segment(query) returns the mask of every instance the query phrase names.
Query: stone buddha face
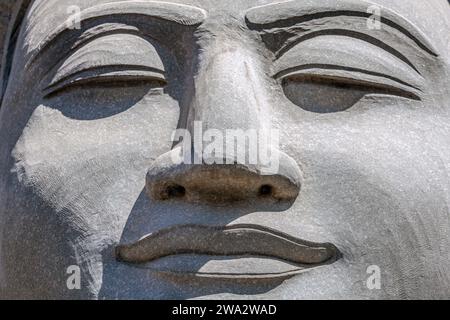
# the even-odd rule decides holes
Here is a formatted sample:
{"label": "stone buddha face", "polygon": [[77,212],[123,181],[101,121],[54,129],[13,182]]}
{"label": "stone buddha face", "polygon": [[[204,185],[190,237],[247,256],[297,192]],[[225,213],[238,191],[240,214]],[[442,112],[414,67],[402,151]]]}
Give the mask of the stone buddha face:
{"label": "stone buddha face", "polygon": [[[245,1],[202,0],[130,1],[97,0],[32,0],[9,47],[10,59],[4,59],[4,90],[0,112],[0,296],[7,298],[150,298],[154,299],[223,298],[289,299],[346,298],[444,298],[450,296],[449,252],[450,154],[450,12],[447,1],[360,0],[288,1],[257,0]],[[227,148],[207,159],[195,141],[174,138],[181,128],[207,145],[233,129],[265,136],[277,131],[278,138],[268,143],[272,162],[276,160],[276,170],[266,172],[260,156],[252,157],[256,150]],[[175,161],[178,155],[190,153],[199,162]],[[80,287],[68,285],[78,275]],[[242,152],[248,162],[235,161]]]}

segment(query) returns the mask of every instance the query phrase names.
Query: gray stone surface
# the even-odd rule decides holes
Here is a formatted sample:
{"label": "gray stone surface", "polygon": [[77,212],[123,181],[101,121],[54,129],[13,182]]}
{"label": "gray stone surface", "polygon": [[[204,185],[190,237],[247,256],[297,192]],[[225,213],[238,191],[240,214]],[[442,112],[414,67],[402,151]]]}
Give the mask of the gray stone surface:
{"label": "gray stone surface", "polygon": [[[358,0],[288,1],[260,0],[238,1],[211,0],[129,1],[99,0],[32,0],[19,29],[12,65],[2,65],[7,83],[0,110],[0,298],[136,299],[324,299],[377,299],[450,298],[450,8],[446,0],[375,0],[368,2]],[[239,156],[252,157],[252,148],[205,157],[200,165],[173,161],[180,152],[191,152],[195,159],[196,144],[172,142],[175,129],[186,129],[194,136],[199,121],[203,131],[224,134],[229,130],[280,132],[279,143],[269,143],[270,165],[278,164],[276,173],[265,173],[267,163],[239,163]],[[0,43],[4,42],[6,22],[13,1],[0,1]],[[80,289],[69,287],[74,278],[73,266],[80,268]],[[80,29],[72,15],[80,8]],[[379,11],[381,23],[372,14]]]}
{"label": "gray stone surface", "polygon": [[3,43],[4,43],[7,31],[8,24],[10,20],[12,8],[15,1],[7,0],[1,0],[0,3],[0,68],[3,55]]}

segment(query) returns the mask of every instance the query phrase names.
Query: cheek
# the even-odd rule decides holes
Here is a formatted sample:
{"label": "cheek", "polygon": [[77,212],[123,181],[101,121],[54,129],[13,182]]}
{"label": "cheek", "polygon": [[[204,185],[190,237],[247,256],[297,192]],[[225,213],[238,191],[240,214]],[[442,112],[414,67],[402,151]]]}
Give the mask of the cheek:
{"label": "cheek", "polygon": [[[66,217],[67,223],[75,223],[77,228],[106,234],[120,234],[121,227],[144,186],[148,164],[159,155],[169,151],[172,145],[171,138],[172,133],[176,128],[179,116],[179,107],[177,102],[166,96],[149,96],[143,98],[132,106],[125,110],[112,116],[93,120],[81,120],[70,117],[59,108],[42,105],[36,108],[14,150],[15,171],[21,184],[29,189],[56,214],[63,213]],[[65,111],[70,106],[64,105]]]}
{"label": "cheek", "polygon": [[337,244],[347,258],[353,261],[378,260],[372,263],[387,261],[394,264],[409,265],[404,261],[423,269],[426,263],[423,257],[427,254],[430,243],[438,247],[444,245],[441,241],[447,225],[445,204],[448,200],[448,192],[442,186],[448,185],[448,169],[442,164],[450,159],[450,142],[445,139],[447,130],[444,124],[447,120],[430,111],[433,106],[423,106],[419,108],[394,101],[384,100],[384,104],[367,101],[352,112],[345,112],[338,115],[318,115],[297,109],[294,114],[289,104],[284,110],[278,110],[273,123],[281,130],[282,149],[301,164],[305,177],[303,188],[295,209],[298,224],[320,228],[333,237],[330,241]]}
{"label": "cheek", "polygon": [[[148,164],[159,155],[168,151],[172,145],[170,138],[177,125],[179,114],[179,104],[167,97],[157,97],[150,96],[142,99],[128,109],[111,116],[93,120],[83,120],[72,118],[54,106],[40,105],[35,109],[12,152],[13,166],[3,172],[10,172],[6,183],[7,201],[0,204],[5,210],[4,224],[10,231],[1,241],[8,250],[8,258],[3,261],[4,270],[18,283],[36,284],[40,288],[42,283],[56,285],[49,292],[60,292],[60,297],[68,293],[65,286],[65,273],[60,271],[73,264],[82,265],[88,279],[101,276],[101,263],[103,250],[110,250],[110,244],[119,241],[128,217],[144,187]],[[28,256],[27,263],[17,265],[16,256]],[[85,256],[89,252],[89,261],[79,261],[79,256]],[[40,276],[32,278],[36,270],[42,270]],[[61,275],[62,279],[56,279],[55,274]],[[86,292],[80,291],[80,296]]]}

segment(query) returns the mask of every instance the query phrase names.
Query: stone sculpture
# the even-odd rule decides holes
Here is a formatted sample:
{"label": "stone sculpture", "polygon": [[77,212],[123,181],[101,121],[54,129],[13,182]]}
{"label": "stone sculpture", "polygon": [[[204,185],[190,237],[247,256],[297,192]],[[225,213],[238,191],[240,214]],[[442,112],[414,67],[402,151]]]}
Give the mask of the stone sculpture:
{"label": "stone sculpture", "polygon": [[[3,51],[0,121],[0,298],[122,299],[262,298],[283,299],[450,298],[450,53],[450,8],[446,0],[349,0],[237,1],[211,0],[137,1],[91,0],[1,1]],[[279,138],[260,145],[270,160],[264,164],[259,149],[222,149],[229,133],[254,133],[256,138],[277,132]],[[218,142],[210,158],[201,153],[214,141]],[[193,138],[174,139],[182,128]]]}

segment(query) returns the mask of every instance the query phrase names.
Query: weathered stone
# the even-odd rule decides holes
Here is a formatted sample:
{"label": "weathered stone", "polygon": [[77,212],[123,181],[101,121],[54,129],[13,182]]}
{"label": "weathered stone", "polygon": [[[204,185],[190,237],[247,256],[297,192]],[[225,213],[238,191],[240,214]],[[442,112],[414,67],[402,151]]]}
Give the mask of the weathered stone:
{"label": "weathered stone", "polygon": [[[0,298],[137,299],[210,298],[301,299],[449,298],[450,294],[450,11],[446,0],[299,0],[289,1],[269,0],[175,0],[155,1],[81,0],[35,0],[23,6],[17,22],[10,18],[13,1],[0,1],[0,44],[5,43],[7,24],[19,26],[7,50],[0,115]],[[76,283],[78,269],[81,286]]]}
{"label": "weathered stone", "polygon": [[5,39],[7,31],[9,20],[10,22],[12,8],[15,1],[7,0],[0,0],[0,68],[1,70],[1,66],[3,54],[3,46]]}

